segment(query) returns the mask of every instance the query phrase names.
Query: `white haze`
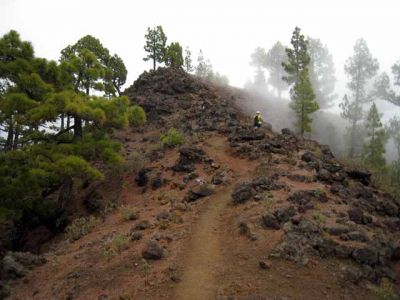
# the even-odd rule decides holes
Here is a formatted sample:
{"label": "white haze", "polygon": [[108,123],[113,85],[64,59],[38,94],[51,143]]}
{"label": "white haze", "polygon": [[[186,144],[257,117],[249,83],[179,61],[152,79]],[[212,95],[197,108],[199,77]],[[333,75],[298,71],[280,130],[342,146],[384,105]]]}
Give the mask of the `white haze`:
{"label": "white haze", "polygon": [[[139,74],[151,67],[151,62],[143,62],[144,50],[144,35],[148,26],[162,25],[168,37],[168,42],[175,41],[191,48],[194,62],[196,61],[199,50],[203,50],[205,57],[210,59],[215,70],[228,76],[232,85],[242,87],[254,74],[254,69],[249,66],[250,54],[258,46],[268,49],[278,40],[288,46],[294,26],[299,26],[306,36],[317,38],[327,45],[333,56],[336,69],[338,101],[340,101],[345,91],[346,79],[343,72],[343,67],[346,60],[353,52],[353,46],[357,38],[363,37],[367,42],[371,52],[380,62],[380,71],[390,72],[390,68],[400,57],[400,40],[398,36],[398,25],[400,2],[396,0],[371,1],[367,0],[347,1],[296,0],[254,1],[205,1],[163,0],[156,1],[100,0],[0,0],[0,36],[14,28],[20,33],[23,39],[33,42],[37,56],[57,60],[62,49],[87,34],[97,37],[112,53],[116,53],[123,58],[128,70],[128,78],[126,87],[132,84]],[[395,114],[399,114],[399,109],[388,103],[381,103],[380,108],[384,110],[386,120]],[[332,110],[338,112],[337,104]]]}

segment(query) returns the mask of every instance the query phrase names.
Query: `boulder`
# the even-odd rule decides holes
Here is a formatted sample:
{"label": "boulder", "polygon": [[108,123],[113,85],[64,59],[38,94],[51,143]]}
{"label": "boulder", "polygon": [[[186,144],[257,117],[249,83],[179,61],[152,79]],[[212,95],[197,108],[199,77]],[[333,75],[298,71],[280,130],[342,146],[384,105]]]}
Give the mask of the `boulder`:
{"label": "boulder", "polygon": [[3,267],[1,272],[5,279],[13,279],[25,276],[28,270],[32,269],[33,267],[38,266],[45,264],[47,260],[44,257],[32,254],[28,252],[8,252],[4,257],[2,263]]}
{"label": "boulder", "polygon": [[198,163],[202,162],[205,156],[205,152],[201,149],[193,146],[188,146],[190,147],[181,147],[179,151],[180,155],[178,160],[174,166],[172,168],[174,171],[179,172],[193,172],[195,169],[193,164]]}
{"label": "boulder", "polygon": [[280,229],[279,221],[277,219],[274,214],[269,213],[265,213],[262,217],[262,223],[266,228],[279,229]]}
{"label": "boulder", "polygon": [[214,190],[210,185],[206,184],[199,184],[190,189],[187,199],[189,202],[196,201],[197,199],[209,196],[214,193]]}
{"label": "boulder", "polygon": [[348,210],[348,216],[350,220],[358,224],[362,224],[363,223],[364,213],[360,208],[353,208]]}
{"label": "boulder", "polygon": [[149,240],[151,241],[148,241],[142,251],[142,257],[146,259],[157,260],[161,259],[162,258],[164,254],[164,250],[158,242],[153,240]]}
{"label": "boulder", "polygon": [[252,184],[247,182],[236,185],[231,195],[234,204],[236,204],[243,203],[252,198],[253,194]]}
{"label": "boulder", "polygon": [[147,186],[148,181],[148,177],[147,173],[151,171],[150,170],[149,168],[143,168],[141,169],[140,169],[135,179],[136,182],[138,186],[143,187]]}
{"label": "boulder", "polygon": [[355,249],[352,253],[352,257],[354,260],[360,264],[366,264],[372,266],[376,265],[378,262],[378,253],[376,249],[368,246],[367,247]]}
{"label": "boulder", "polygon": [[288,207],[283,207],[276,209],[273,213],[279,223],[284,223],[290,220],[296,213],[294,206],[286,206]]}
{"label": "boulder", "polygon": [[371,173],[364,172],[359,170],[348,170],[346,172],[349,177],[357,181],[358,181],[367,186],[370,185]]}

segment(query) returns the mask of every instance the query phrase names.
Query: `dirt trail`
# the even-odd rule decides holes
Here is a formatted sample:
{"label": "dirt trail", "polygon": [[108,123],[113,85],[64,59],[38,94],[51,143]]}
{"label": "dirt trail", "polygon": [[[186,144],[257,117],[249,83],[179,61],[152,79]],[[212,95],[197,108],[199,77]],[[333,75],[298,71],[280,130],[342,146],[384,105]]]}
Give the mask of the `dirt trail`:
{"label": "dirt trail", "polygon": [[215,279],[222,262],[220,239],[220,230],[221,226],[219,218],[230,199],[230,193],[232,185],[221,190],[209,199],[209,205],[206,212],[202,214],[193,233],[191,243],[188,250],[188,255],[185,260],[185,269],[180,283],[177,287],[174,299],[181,300],[185,300],[189,299],[194,300],[214,299],[217,293],[218,285]]}

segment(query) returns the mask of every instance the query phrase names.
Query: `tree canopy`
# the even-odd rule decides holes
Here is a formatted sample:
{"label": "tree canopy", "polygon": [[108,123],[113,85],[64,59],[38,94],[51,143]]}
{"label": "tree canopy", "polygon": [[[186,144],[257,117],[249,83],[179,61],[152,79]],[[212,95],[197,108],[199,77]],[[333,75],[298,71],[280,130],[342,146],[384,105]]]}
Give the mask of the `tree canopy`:
{"label": "tree canopy", "polygon": [[[107,83],[112,82],[114,90],[118,90],[125,81],[126,69],[122,60],[116,55],[110,56],[108,50],[102,46],[99,40],[91,36],[85,36],[76,43],[65,48],[61,52],[60,63],[35,57],[32,45],[28,42],[21,40],[17,32],[11,31],[0,38],[0,135],[5,137],[0,143],[0,217],[6,216],[17,218],[37,205],[45,203],[61,208],[72,196],[74,182],[80,178],[86,180],[100,180],[104,175],[90,162],[95,161],[113,166],[121,162],[121,158],[118,153],[120,145],[109,138],[109,133],[115,128],[142,125],[145,121],[144,111],[139,107],[132,107],[127,97],[113,97],[113,91],[109,88],[107,98],[95,95],[95,92],[106,92]],[[58,201],[51,200],[55,192],[59,190]],[[63,120],[68,117],[66,127]]]}
{"label": "tree canopy", "polygon": [[165,60],[166,46],[167,38],[163,30],[162,26],[158,25],[152,29],[149,27],[145,36],[146,42],[144,49],[146,53],[147,51],[147,56],[143,58],[144,61],[153,60],[153,70],[156,70],[156,63],[163,63]]}
{"label": "tree canopy", "polygon": [[310,57],[307,50],[308,43],[300,32],[300,28],[296,27],[293,33],[291,40],[292,48],[286,48],[287,58],[287,62],[282,62],[285,72],[287,73],[283,78],[291,87],[290,91],[291,99],[290,108],[292,108],[296,115],[296,120],[295,124],[302,137],[305,132],[311,132],[311,125],[312,119],[309,115],[318,110],[319,106],[315,99],[315,95],[309,77],[308,66],[310,62]]}

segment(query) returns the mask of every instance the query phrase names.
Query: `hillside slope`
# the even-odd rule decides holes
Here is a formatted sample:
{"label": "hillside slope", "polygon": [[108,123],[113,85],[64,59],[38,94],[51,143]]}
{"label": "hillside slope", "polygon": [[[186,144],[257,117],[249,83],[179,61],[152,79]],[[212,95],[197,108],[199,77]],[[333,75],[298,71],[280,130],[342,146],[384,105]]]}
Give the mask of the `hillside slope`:
{"label": "hillside slope", "polygon": [[[245,103],[246,94],[239,90],[219,87],[201,81],[182,71],[161,68],[154,72],[145,73],[125,92],[133,102],[145,108],[149,123],[137,132],[126,130],[113,133],[123,144],[123,154],[127,160],[126,169],[112,174],[96,188],[97,199],[101,199],[100,221],[91,232],[76,240],[69,240],[67,234],[59,237],[43,247],[43,256],[47,262],[26,273],[23,278],[10,281],[10,299],[379,299],[370,287],[385,276],[393,282],[399,279],[400,239],[400,201],[370,186],[368,174],[348,169],[337,162],[328,148],[309,140],[298,139],[288,128],[276,133],[267,128],[253,130],[250,119],[237,108],[238,101]],[[160,147],[160,135],[173,127],[184,132],[186,143],[180,148]],[[128,212],[128,204],[136,209],[127,220],[120,215]]]}

